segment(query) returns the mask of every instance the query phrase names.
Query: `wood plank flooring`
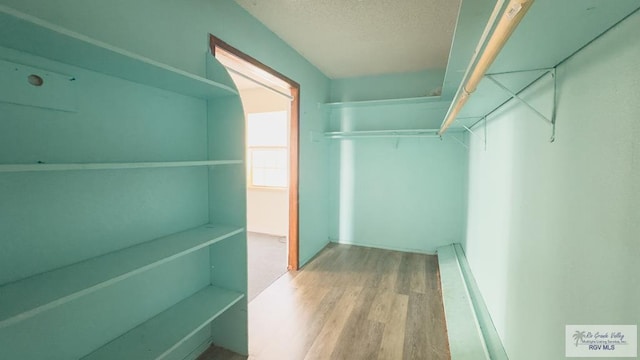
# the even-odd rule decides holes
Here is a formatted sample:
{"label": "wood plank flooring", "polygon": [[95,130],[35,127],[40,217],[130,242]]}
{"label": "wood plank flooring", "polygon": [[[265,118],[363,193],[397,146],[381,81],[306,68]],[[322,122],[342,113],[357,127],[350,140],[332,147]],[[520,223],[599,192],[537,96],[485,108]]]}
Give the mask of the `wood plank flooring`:
{"label": "wood plank flooring", "polygon": [[[249,321],[250,359],[268,360],[337,359],[362,360],[379,359],[450,359],[436,256],[392,251],[352,246],[331,244],[301,271],[287,273],[253,300],[249,306]],[[221,349],[211,348],[198,360],[242,359]]]}

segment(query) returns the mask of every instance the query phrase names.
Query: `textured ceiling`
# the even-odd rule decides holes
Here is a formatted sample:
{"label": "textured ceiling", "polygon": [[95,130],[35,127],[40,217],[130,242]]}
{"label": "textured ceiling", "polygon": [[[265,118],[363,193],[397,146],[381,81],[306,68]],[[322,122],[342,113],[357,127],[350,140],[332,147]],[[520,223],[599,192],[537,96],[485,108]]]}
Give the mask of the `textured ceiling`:
{"label": "textured ceiling", "polygon": [[239,0],[235,1],[312,63],[330,78],[339,78],[416,71],[427,69],[442,69],[446,67],[457,17],[460,0]]}

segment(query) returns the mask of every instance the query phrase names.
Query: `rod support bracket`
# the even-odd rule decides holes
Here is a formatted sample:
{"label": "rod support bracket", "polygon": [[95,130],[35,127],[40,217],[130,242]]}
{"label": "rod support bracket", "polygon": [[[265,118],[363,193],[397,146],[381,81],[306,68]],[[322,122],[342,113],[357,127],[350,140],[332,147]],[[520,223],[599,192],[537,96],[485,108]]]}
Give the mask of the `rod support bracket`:
{"label": "rod support bracket", "polygon": [[[556,138],[555,134],[556,126],[556,114],[557,92],[557,84],[556,68],[545,69],[544,73],[535,81],[539,80],[549,73],[553,81],[553,91],[552,95],[553,99],[552,105],[551,116],[549,117],[543,114],[526,100],[519,95],[523,90],[516,93],[508,88],[494,76],[500,74],[485,74],[486,78],[493,82],[497,86],[505,92],[511,97],[525,106],[551,125],[552,129],[552,134],[550,138],[550,142],[553,143]],[[521,72],[527,72],[526,70]]]}
{"label": "rod support bracket", "polygon": [[[483,142],[483,145],[485,152],[487,148],[487,131],[486,126],[487,120],[486,116],[481,117],[477,122],[470,126],[462,125],[465,130],[478,139]],[[484,134],[485,135],[481,136],[475,131],[472,128],[481,121],[484,123],[483,129]]]}
{"label": "rod support bracket", "polygon": [[447,136],[447,137],[452,139],[457,143],[463,147],[467,150],[469,149],[469,144],[468,146],[465,142],[454,135],[450,133]]}

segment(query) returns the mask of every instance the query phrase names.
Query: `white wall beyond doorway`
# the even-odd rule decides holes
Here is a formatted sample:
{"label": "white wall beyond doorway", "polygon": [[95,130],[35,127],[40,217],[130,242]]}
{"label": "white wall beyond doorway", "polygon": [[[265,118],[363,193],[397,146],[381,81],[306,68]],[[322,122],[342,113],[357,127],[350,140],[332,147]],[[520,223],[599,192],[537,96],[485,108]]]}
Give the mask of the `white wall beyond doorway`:
{"label": "white wall beyond doorway", "polygon": [[[249,232],[253,232],[281,236],[287,236],[289,225],[289,196],[287,188],[267,188],[249,187],[247,190],[247,227]],[[264,88],[255,88],[251,89],[245,89],[240,91],[245,113],[252,113],[282,111],[288,111],[290,106],[289,100]]]}
{"label": "white wall beyond doorway", "polygon": [[247,205],[248,231],[253,232],[286,237],[288,233],[288,193],[287,189],[278,189],[274,190],[268,189],[250,188],[247,192]]}

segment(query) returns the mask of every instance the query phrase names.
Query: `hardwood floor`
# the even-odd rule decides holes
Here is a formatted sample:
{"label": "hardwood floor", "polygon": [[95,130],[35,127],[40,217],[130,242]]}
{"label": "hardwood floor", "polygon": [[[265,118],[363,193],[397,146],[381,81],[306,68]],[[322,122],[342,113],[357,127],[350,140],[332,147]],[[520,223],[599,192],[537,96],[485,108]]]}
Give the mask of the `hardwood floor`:
{"label": "hardwood floor", "polygon": [[[302,270],[286,274],[249,304],[250,359],[268,360],[275,359],[347,359],[351,360],[364,359],[450,359],[436,256],[391,251],[352,246],[331,244]],[[226,359],[230,357],[207,357],[200,360]]]}

